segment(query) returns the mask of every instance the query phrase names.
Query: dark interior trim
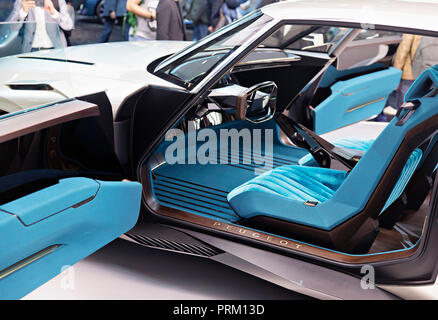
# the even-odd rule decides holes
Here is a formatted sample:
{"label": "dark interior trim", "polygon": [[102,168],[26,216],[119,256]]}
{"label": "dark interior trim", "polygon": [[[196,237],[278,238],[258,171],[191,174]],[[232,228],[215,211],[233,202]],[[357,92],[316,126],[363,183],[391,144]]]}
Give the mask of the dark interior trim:
{"label": "dark interior trim", "polygon": [[24,110],[22,112],[5,117],[7,118],[0,119],[0,143],[2,143],[27,134],[51,127],[62,123],[87,117],[96,116],[100,114],[98,105],[74,99],[54,104],[29,110]]}

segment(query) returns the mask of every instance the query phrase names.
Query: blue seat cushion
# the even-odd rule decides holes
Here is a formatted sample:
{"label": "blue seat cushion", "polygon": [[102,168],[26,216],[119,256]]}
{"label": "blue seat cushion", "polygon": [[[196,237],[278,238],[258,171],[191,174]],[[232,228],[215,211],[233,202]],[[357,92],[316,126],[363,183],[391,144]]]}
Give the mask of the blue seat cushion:
{"label": "blue seat cushion", "polygon": [[227,196],[228,200],[232,203],[235,196],[239,194],[250,190],[273,194],[274,195],[302,202],[309,201],[323,202],[331,198],[345,178],[347,174],[347,172],[317,167],[307,167],[292,165],[286,165],[274,169],[254,178],[231,191]]}
{"label": "blue seat cushion", "polygon": [[[290,165],[278,167],[259,176],[258,176],[234,189],[228,194],[227,198],[231,206],[241,218],[249,218],[259,215],[267,216],[311,226],[327,229],[327,226],[318,226],[319,220],[312,215],[304,213],[304,202],[309,201],[321,203],[331,199],[347,176],[347,172],[326,168]],[[394,188],[381,212],[382,212],[399,198],[420,162],[422,155],[422,150],[417,148],[413,151],[405,165]],[[356,144],[357,149],[367,151],[373,140]],[[295,212],[298,208],[303,208],[303,213]],[[339,219],[339,224],[348,218]],[[263,202],[263,209],[259,206]],[[331,209],[336,211],[336,207]]]}

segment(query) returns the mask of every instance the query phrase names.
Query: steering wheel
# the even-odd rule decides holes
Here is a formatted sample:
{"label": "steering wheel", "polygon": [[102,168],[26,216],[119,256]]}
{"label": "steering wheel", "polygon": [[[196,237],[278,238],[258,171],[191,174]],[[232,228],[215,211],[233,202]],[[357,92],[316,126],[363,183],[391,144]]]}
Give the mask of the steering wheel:
{"label": "steering wheel", "polygon": [[272,81],[267,81],[255,85],[242,92],[237,98],[236,115],[237,119],[246,120],[252,123],[259,123],[267,121],[273,118],[275,114],[277,98],[277,85]]}

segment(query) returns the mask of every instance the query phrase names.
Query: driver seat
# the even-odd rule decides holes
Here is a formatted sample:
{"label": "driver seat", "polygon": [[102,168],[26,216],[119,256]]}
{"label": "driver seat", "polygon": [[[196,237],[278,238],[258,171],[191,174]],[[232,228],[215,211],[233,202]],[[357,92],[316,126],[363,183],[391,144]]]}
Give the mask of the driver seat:
{"label": "driver seat", "polygon": [[422,158],[423,152],[419,147],[438,131],[438,65],[425,71],[414,83],[406,96],[407,103],[372,144],[350,173],[326,168],[291,166],[284,166],[272,170],[245,183],[231,191],[227,197],[231,206],[242,219],[241,224],[286,236],[346,252],[366,252],[377,234],[378,228],[377,217],[401,195]]}

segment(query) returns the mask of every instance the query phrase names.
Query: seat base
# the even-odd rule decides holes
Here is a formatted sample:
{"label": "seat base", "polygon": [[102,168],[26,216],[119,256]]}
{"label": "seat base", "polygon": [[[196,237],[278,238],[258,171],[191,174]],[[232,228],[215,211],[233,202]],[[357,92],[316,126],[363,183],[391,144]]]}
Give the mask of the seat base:
{"label": "seat base", "polygon": [[[246,227],[293,239],[330,249],[352,254],[363,254],[367,253],[373,244],[380,230],[377,221],[373,219],[368,219],[351,238],[340,241],[336,244],[330,232],[325,232],[319,229],[302,226],[283,220],[265,216],[258,216],[239,221],[239,224]],[[340,246],[340,242],[342,242],[343,246]],[[308,232],[312,229],[311,233]]]}

